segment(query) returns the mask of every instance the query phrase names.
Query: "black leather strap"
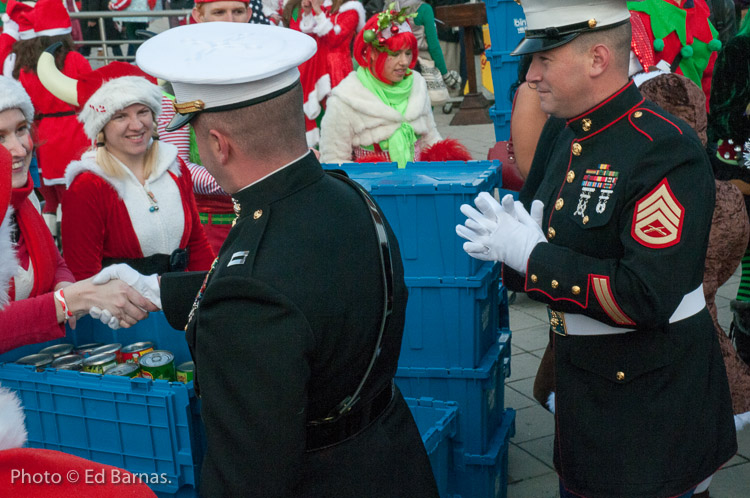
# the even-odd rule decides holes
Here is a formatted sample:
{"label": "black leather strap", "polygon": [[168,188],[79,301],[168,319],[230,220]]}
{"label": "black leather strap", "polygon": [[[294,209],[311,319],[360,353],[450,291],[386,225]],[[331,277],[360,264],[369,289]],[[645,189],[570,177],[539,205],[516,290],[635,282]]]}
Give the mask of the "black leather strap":
{"label": "black leather strap", "polygon": [[186,249],[177,249],[170,254],[156,254],[148,257],[140,258],[104,258],[102,261],[102,267],[106,267],[115,264],[123,263],[128,265],[143,275],[150,275],[155,273],[159,275],[173,271],[186,271],[188,262],[188,253]]}

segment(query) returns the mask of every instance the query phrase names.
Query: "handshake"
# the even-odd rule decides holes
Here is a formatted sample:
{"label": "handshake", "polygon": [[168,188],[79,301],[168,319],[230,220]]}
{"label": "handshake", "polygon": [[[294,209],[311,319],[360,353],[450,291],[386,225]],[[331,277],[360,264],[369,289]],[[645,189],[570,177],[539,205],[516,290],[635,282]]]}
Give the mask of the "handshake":
{"label": "handshake", "polygon": [[126,264],[116,264],[104,268],[90,280],[97,298],[93,300],[89,309],[89,315],[112,328],[129,327],[146,317],[149,311],[156,311],[162,308],[159,281],[159,277],[155,274],[144,276]]}

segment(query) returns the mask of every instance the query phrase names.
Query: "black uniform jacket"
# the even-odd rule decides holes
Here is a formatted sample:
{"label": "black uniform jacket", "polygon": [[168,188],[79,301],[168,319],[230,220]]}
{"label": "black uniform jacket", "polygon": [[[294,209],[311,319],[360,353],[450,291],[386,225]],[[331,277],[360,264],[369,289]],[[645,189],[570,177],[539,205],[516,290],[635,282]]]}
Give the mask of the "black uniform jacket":
{"label": "black uniform jacket", "polygon": [[528,206],[533,198],[545,202],[543,229],[549,241],[532,250],[525,277],[504,267],[505,285],[526,291],[531,298],[547,303],[552,310],[585,315],[607,326],[633,331],[612,335],[551,335],[555,354],[556,408],[555,466],[567,488],[588,498],[629,498],[670,497],[684,493],[713,473],[735,454],[737,446],[726,374],[711,319],[704,305],[693,308],[689,317],[670,323],[670,319],[685,295],[701,287],[706,248],[714,204],[715,188],[710,165],[698,138],[686,124],[645,100],[632,82],[600,105],[580,116],[566,121],[552,118],[545,127],[521,198]]}
{"label": "black uniform jacket", "polygon": [[[380,328],[384,299],[381,265],[375,229],[366,204],[353,187],[326,174],[311,152],[298,160],[234,196],[241,206],[241,213],[222,248],[186,334],[195,363],[208,446],[202,470],[200,492],[206,497],[437,497],[437,490],[422,440],[410,412],[398,390],[382,416],[357,435],[327,449],[306,452],[306,422],[324,417],[343,399],[355,391],[371,359]],[[394,307],[378,358],[355,412],[383,389],[390,389],[400,352],[407,296],[400,254],[395,237],[388,227],[394,270]],[[204,274],[169,275],[162,278],[162,300],[167,317],[175,328],[183,327]]]}

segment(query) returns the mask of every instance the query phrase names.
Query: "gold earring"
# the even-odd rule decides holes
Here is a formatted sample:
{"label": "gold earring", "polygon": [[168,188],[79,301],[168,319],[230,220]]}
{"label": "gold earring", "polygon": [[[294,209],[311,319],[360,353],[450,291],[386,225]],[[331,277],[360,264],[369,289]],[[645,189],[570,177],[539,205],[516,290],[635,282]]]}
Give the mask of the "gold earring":
{"label": "gold earring", "polygon": [[105,137],[103,131],[97,134],[96,141],[96,145],[99,149],[100,148],[105,146]]}

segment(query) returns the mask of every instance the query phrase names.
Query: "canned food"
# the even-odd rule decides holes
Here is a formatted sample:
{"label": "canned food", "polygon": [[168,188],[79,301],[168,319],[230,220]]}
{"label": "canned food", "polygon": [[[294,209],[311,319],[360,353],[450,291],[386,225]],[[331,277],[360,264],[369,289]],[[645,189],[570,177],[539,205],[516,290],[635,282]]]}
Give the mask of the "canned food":
{"label": "canned food", "polygon": [[153,342],[148,341],[144,342],[138,342],[126,346],[121,349],[121,356],[122,362],[131,362],[138,363],[139,357],[154,350],[154,346]]}
{"label": "canned food", "polygon": [[91,350],[90,355],[92,356],[104,353],[112,353],[116,355],[116,359],[117,363],[121,363],[121,352],[122,344],[118,343],[113,343],[109,344],[103,345]]}
{"label": "canned food", "polygon": [[141,369],[141,376],[152,380],[161,379],[171,381],[175,381],[176,377],[175,373],[174,356],[171,352],[163,350],[157,350],[145,354],[139,358],[139,362]]}
{"label": "canned food", "polygon": [[103,373],[108,369],[116,365],[116,357],[115,353],[100,353],[84,359],[82,363],[84,371],[94,373]]}
{"label": "canned food", "polygon": [[103,345],[102,343],[90,343],[78,346],[77,346],[74,352],[76,354],[78,354],[85,358],[91,356],[91,351]]}
{"label": "canned food", "polygon": [[178,382],[187,383],[193,380],[194,376],[194,361],[188,361],[179,365],[176,369],[176,378]]}
{"label": "canned food", "polygon": [[20,358],[15,362],[18,364],[30,365],[35,366],[37,371],[42,371],[52,363],[53,359],[51,355],[47,354],[43,354],[37,353]]}
{"label": "canned food", "polygon": [[61,356],[53,360],[50,366],[57,369],[73,370],[78,371],[82,370],[83,366],[82,365],[83,358],[81,355],[73,354]]}
{"label": "canned food", "polygon": [[47,354],[52,355],[53,359],[70,354],[73,349],[73,344],[62,343],[47,347],[39,351],[39,354]]}
{"label": "canned food", "polygon": [[140,368],[138,364],[133,362],[128,363],[122,363],[112,367],[106,370],[105,375],[112,375],[129,377],[131,378],[138,377],[140,373]]}

